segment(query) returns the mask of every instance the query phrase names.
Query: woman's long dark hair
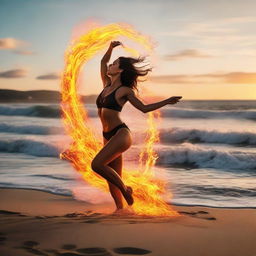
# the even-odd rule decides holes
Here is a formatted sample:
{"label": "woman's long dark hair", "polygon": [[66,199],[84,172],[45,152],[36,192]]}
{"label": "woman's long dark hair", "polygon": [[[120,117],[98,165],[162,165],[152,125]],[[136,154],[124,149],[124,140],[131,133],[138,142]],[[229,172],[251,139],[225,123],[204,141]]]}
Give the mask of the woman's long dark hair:
{"label": "woman's long dark hair", "polygon": [[[145,59],[147,57],[141,56],[137,58],[127,57],[120,56],[122,57],[119,57],[119,68],[124,70],[121,73],[120,78],[122,85],[136,89],[138,92],[137,84],[137,78],[140,76],[146,76],[150,70],[151,71],[152,71],[152,67],[146,68],[144,70],[144,67],[150,65],[148,64],[147,64],[141,67],[136,67],[135,64],[137,64],[142,63]],[[139,80],[138,78],[138,81],[142,81],[143,80]]]}

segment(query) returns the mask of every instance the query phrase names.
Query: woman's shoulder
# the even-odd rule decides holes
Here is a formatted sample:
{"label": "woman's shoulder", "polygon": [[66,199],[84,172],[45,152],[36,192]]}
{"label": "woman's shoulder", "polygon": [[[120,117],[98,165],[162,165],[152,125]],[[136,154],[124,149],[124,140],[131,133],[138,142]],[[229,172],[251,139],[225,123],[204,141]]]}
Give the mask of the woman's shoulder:
{"label": "woman's shoulder", "polygon": [[121,92],[122,96],[127,96],[133,94],[131,95],[135,95],[135,90],[133,88],[126,86],[121,86],[122,90],[121,88]]}
{"label": "woman's shoulder", "polygon": [[123,85],[119,87],[123,89],[121,90],[125,93],[130,93],[134,92],[134,89],[130,87]]}

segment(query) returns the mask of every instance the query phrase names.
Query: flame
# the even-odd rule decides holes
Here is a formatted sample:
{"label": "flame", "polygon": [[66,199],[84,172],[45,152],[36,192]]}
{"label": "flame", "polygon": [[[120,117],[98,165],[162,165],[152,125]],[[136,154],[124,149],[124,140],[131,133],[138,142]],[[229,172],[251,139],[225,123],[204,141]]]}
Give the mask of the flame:
{"label": "flame", "polygon": [[[66,132],[71,136],[73,142],[68,149],[60,154],[60,158],[69,160],[77,171],[81,174],[84,181],[104,191],[110,192],[106,180],[100,176],[91,169],[91,163],[96,154],[102,149],[103,143],[96,138],[86,110],[77,93],[77,81],[82,65],[92,58],[96,53],[105,48],[110,41],[115,40],[116,37],[121,35],[129,38],[142,45],[150,53],[153,49],[153,45],[149,38],[137,32],[129,25],[121,23],[115,23],[104,26],[95,27],[77,39],[72,41],[65,53],[65,67],[63,72],[61,82],[62,100],[61,104],[62,112],[62,118]],[[129,170],[124,169],[122,178],[125,184],[133,187],[134,204],[131,206],[137,215],[161,216],[178,216],[180,215],[167,204],[161,196],[168,195],[170,199],[172,193],[168,193],[165,181],[155,177],[152,168],[156,162],[157,156],[153,149],[153,144],[159,140],[154,114],[151,112],[148,116],[148,123],[147,138],[145,142],[145,146],[140,155],[140,171],[136,170]],[[124,49],[133,55],[138,55],[139,52],[124,45]],[[159,117],[161,112],[154,111]]]}

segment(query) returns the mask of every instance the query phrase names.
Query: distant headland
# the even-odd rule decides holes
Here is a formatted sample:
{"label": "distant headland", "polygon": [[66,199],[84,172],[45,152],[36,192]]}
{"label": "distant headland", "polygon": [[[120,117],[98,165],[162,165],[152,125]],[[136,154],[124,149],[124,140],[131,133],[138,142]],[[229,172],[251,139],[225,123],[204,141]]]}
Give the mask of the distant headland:
{"label": "distant headland", "polygon": [[[3,103],[15,102],[26,103],[60,103],[61,99],[61,95],[59,91],[47,90],[36,90],[24,91],[14,90],[4,89],[0,89],[0,102]],[[81,95],[81,100],[86,103],[95,103],[97,95],[91,95],[85,96]]]}

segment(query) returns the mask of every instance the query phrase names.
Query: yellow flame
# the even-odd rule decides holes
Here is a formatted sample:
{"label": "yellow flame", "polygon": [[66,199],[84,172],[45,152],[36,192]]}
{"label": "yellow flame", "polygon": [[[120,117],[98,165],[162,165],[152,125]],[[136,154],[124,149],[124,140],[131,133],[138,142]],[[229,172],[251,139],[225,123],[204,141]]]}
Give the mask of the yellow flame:
{"label": "yellow flame", "polygon": [[[107,44],[118,36],[124,36],[129,38],[142,45],[150,53],[153,49],[153,45],[149,38],[137,32],[129,25],[121,23],[114,23],[108,25],[94,28],[71,43],[65,53],[65,67],[62,76],[61,86],[62,98],[61,106],[62,110],[62,118],[66,132],[72,137],[73,142],[68,149],[60,154],[60,158],[69,160],[77,171],[81,174],[83,179],[91,185],[108,192],[109,190],[106,180],[91,170],[91,163],[96,154],[102,149],[103,143],[96,138],[94,132],[91,127],[87,112],[77,93],[76,85],[78,76],[82,66],[86,62],[107,46]],[[145,146],[140,155],[140,167],[141,171],[124,169],[122,177],[125,184],[133,188],[134,203],[132,207],[135,213],[139,215],[162,216],[179,216],[178,212],[172,209],[170,205],[166,203],[162,197],[168,194],[169,198],[173,195],[167,191],[166,181],[160,179],[155,177],[152,168],[154,166],[157,156],[153,149],[153,144],[159,140],[158,133],[153,113],[149,113],[147,122],[149,127],[147,131],[147,138],[145,142]],[[138,51],[124,46],[124,49],[133,55],[138,55]],[[155,114],[160,115],[159,111],[155,111]]]}

